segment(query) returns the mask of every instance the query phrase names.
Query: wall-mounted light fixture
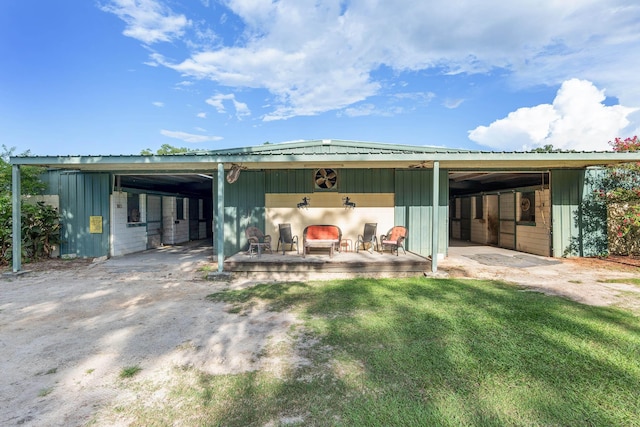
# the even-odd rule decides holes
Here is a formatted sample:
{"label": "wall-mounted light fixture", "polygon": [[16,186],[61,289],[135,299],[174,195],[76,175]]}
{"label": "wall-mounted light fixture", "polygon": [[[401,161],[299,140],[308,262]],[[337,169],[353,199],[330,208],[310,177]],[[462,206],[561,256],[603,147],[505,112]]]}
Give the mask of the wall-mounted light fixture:
{"label": "wall-mounted light fixture", "polygon": [[348,196],[343,198],[342,197],[343,203],[343,204],[345,207],[345,209],[353,209],[356,207],[356,203],[351,201],[349,197]]}
{"label": "wall-mounted light fixture", "polygon": [[303,197],[301,202],[298,203],[297,206],[298,209],[303,208],[307,209],[310,204],[310,198],[306,197]]}

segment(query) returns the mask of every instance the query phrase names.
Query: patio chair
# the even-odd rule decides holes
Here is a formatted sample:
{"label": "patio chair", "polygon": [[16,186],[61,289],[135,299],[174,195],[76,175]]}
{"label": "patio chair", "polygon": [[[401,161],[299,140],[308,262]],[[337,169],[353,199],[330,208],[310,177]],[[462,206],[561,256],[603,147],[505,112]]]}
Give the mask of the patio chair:
{"label": "patio chair", "polygon": [[292,235],[291,224],[287,223],[283,224],[279,224],[279,236],[277,250],[279,252],[281,243],[282,245],[283,256],[285,253],[285,245],[290,245],[290,250],[293,250],[293,246],[295,245],[297,254],[299,254],[298,239],[298,235]]}
{"label": "patio chair", "polygon": [[389,249],[392,254],[395,249],[397,257],[399,254],[399,248],[402,248],[404,253],[406,254],[406,251],[404,247],[404,241],[406,240],[407,232],[407,228],[402,226],[393,226],[386,235],[381,235],[380,238],[381,252],[384,253],[385,247]]}
{"label": "patio chair", "polygon": [[266,249],[272,254],[271,243],[271,235],[265,235],[259,228],[254,226],[249,226],[245,231],[246,237],[249,244],[249,255],[252,256],[255,250],[259,257]]}
{"label": "patio chair", "polygon": [[356,242],[356,251],[357,253],[362,245],[362,250],[367,250],[372,253],[374,249],[378,252],[378,242],[376,234],[377,232],[377,223],[365,223],[363,234],[359,235]]}

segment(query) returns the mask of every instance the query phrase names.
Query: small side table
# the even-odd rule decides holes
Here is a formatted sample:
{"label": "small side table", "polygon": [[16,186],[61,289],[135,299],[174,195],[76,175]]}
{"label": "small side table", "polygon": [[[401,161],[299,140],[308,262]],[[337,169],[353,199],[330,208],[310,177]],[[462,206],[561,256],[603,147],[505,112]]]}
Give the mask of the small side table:
{"label": "small side table", "polygon": [[340,251],[343,252],[349,252],[353,251],[352,240],[350,239],[342,239],[340,242]]}

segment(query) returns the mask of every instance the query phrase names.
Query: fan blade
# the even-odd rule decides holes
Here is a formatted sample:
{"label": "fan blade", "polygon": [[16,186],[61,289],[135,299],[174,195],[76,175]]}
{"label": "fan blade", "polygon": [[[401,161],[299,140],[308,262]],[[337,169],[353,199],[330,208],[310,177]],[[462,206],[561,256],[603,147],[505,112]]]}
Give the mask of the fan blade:
{"label": "fan blade", "polygon": [[333,181],[327,179],[325,183],[326,188],[332,188],[334,184],[333,185]]}
{"label": "fan blade", "polygon": [[338,175],[333,171],[327,175],[327,179],[332,179],[336,177]]}
{"label": "fan blade", "polygon": [[321,178],[317,178],[315,181],[318,186],[321,186],[326,180],[326,178],[320,177]]}
{"label": "fan blade", "polygon": [[325,177],[326,179],[327,175],[326,169],[322,168],[318,170],[320,171],[319,172],[324,179]]}

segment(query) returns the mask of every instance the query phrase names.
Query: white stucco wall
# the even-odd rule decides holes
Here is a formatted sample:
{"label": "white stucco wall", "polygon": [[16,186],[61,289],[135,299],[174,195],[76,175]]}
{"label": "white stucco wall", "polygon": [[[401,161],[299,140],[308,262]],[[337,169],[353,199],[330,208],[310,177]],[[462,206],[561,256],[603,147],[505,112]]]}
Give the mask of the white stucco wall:
{"label": "white stucco wall", "polygon": [[278,224],[285,223],[290,223],[292,228],[292,234],[297,235],[301,245],[302,241],[304,228],[309,225],[320,224],[329,224],[338,226],[342,232],[342,238],[351,240],[353,250],[355,250],[355,244],[359,235],[364,234],[364,223],[377,223],[377,237],[388,232],[394,224],[394,207],[376,208],[358,207],[354,209],[334,208],[310,208],[306,209],[288,208],[272,208],[266,209],[266,219],[265,234],[270,234],[276,245],[279,235],[279,229]]}
{"label": "white stucco wall", "polygon": [[138,223],[127,223],[127,192],[115,192],[111,195],[110,202],[110,256],[119,256],[131,253],[143,251],[147,249],[147,238],[145,221],[146,203],[146,198],[143,194],[140,198],[140,203],[141,221]]}
{"label": "white stucco wall", "polygon": [[163,228],[163,244],[174,244],[186,242],[189,240],[189,204],[188,199],[184,198],[183,209],[183,219],[178,220],[176,197],[170,196],[164,196],[162,204]]}

